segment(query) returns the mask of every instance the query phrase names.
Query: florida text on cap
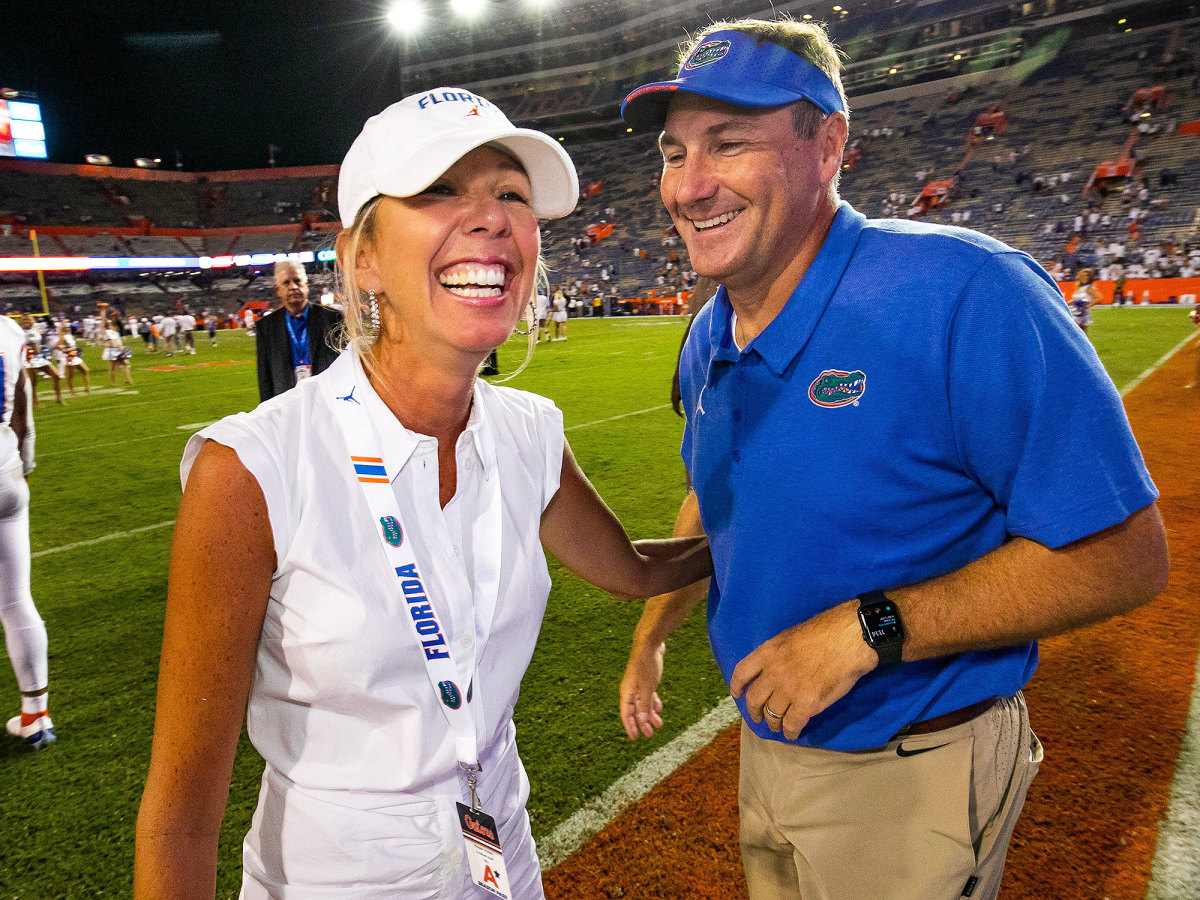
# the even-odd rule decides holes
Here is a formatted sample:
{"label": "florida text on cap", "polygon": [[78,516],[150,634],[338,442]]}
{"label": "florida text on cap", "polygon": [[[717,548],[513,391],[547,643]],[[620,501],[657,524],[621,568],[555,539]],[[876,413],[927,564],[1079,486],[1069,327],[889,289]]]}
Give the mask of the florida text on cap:
{"label": "florida text on cap", "polygon": [[742,107],[774,107],[806,99],[827,114],[837,111],[845,112],[844,102],[832,80],[821,69],[781,46],[752,34],[734,30],[723,30],[707,35],[684,62],[674,80],[647,84],[631,92],[622,103],[621,114],[626,123],[635,128],[662,128],[670,98],[678,91],[698,94]]}
{"label": "florida text on cap", "polygon": [[573,162],[558,141],[539,131],[515,127],[498,107],[479,95],[460,88],[444,87],[408,96],[369,119],[347,153],[339,174],[338,203],[343,225],[350,228],[360,208],[378,194],[408,198],[426,189],[468,152],[486,144],[496,145],[521,163],[531,183],[533,213],[542,218],[558,218],[572,212],[578,200],[578,180]]}

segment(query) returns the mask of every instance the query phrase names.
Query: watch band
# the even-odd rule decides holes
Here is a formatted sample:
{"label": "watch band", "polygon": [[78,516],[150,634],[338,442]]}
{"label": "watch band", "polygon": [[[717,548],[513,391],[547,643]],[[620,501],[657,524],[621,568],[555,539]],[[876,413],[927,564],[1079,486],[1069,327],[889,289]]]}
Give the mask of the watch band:
{"label": "watch band", "polygon": [[862,612],[865,607],[881,603],[890,603],[895,607],[895,601],[888,597],[883,590],[872,590],[859,595],[860,625],[862,626],[864,641],[875,650],[879,658],[879,666],[895,665],[902,661],[904,634],[903,624],[896,607],[896,616],[900,631],[899,639],[878,643],[872,640],[868,631]]}

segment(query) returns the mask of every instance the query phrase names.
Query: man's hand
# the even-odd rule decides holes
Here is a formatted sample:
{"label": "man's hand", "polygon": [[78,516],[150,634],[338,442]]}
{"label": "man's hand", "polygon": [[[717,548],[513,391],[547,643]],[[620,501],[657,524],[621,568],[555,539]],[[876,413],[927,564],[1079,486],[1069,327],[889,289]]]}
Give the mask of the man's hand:
{"label": "man's hand", "polygon": [[629,740],[636,740],[640,734],[651,738],[655,731],[664,725],[660,714],[663,706],[656,690],[663,676],[665,643],[660,642],[656,645],[642,646],[634,645],[620,687],[620,715]]}
{"label": "man's hand", "polygon": [[773,732],[782,731],[789,740],[795,740],[811,718],[823,711],[846,694],[860,678],[878,665],[878,655],[864,642],[857,617],[858,600],[851,600],[826,611],[769,639],[738,663],[732,675],[730,687],[732,696],[739,699],[745,692],[747,711],[756,723],[765,719]]}

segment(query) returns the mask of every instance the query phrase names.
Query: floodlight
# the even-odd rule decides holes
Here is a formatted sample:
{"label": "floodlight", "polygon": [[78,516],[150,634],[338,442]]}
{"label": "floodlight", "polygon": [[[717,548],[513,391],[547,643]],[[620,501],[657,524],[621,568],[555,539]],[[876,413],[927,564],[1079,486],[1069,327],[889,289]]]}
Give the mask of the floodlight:
{"label": "floodlight", "polygon": [[1127,20],[1128,19],[1122,18],[1118,20],[1118,25],[1122,25],[1126,24]]}
{"label": "floodlight", "polygon": [[630,127],[626,129],[626,133],[632,133],[633,131],[634,130]]}
{"label": "floodlight", "polygon": [[419,30],[424,18],[424,7],[420,0],[396,0],[388,7],[387,18],[394,28],[404,33],[413,33]]}
{"label": "floodlight", "polygon": [[842,7],[840,5],[836,5],[831,8],[835,12],[840,12],[842,11]]}
{"label": "floodlight", "polygon": [[889,74],[893,75],[898,73],[896,72],[898,71],[896,67],[893,67],[889,69]]}
{"label": "floodlight", "polygon": [[802,17],[805,20],[810,20],[814,17],[810,14],[805,13]]}
{"label": "floodlight", "polygon": [[485,0],[451,0],[450,4],[454,11],[465,18],[473,18],[482,13],[485,5]]}
{"label": "floodlight", "polygon": [[953,56],[953,60],[956,61],[960,61],[962,58],[961,54],[954,54]]}

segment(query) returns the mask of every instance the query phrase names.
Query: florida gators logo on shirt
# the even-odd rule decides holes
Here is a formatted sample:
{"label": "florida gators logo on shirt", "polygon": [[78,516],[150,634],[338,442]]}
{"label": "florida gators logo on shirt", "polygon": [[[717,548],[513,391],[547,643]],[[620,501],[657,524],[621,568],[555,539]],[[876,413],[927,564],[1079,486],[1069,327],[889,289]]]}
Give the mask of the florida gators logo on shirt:
{"label": "florida gators logo on shirt", "polygon": [[833,369],[824,371],[810,384],[809,393],[810,400],[817,405],[826,408],[833,408],[856,404],[865,392],[865,375],[861,370],[847,371]]}
{"label": "florida gators logo on shirt", "polygon": [[461,696],[459,690],[454,682],[446,680],[438,683],[442,701],[448,708],[457,710],[461,705]]}
{"label": "florida gators logo on shirt", "polygon": [[380,519],[383,535],[388,544],[394,547],[398,547],[402,544],[403,538],[402,528],[396,518],[392,516],[385,516]]}

